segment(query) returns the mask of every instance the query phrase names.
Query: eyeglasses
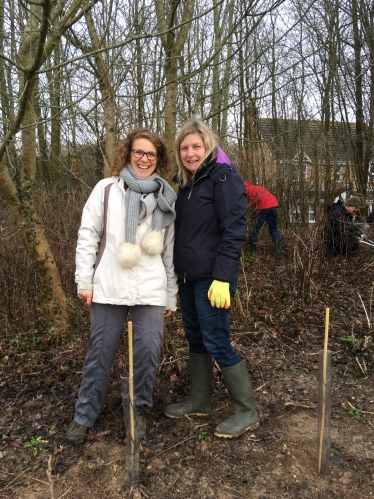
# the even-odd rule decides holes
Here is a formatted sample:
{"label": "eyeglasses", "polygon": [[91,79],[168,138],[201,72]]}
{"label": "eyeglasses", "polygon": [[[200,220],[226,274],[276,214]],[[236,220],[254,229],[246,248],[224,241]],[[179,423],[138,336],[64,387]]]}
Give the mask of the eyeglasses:
{"label": "eyeglasses", "polygon": [[148,160],[153,161],[157,159],[157,153],[153,152],[145,152],[139,149],[132,149],[133,154],[136,159],[141,159],[145,155],[147,156]]}

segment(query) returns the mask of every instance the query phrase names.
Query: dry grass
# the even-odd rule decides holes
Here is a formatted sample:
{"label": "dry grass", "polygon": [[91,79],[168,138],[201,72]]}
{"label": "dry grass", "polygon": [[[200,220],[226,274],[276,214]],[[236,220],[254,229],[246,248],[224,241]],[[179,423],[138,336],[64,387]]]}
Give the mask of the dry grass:
{"label": "dry grass", "polygon": [[[3,200],[0,204],[0,314],[0,334],[8,335],[33,329],[38,329],[45,320],[39,313],[39,303],[41,303],[41,296],[33,265],[24,244],[20,229]],[[39,201],[37,208],[43,223],[45,231],[61,276],[62,283],[67,296],[71,297],[75,294],[74,269],[75,250],[77,235],[77,231],[79,227],[83,203],[79,196],[72,193],[61,194],[48,190],[39,189],[35,194],[35,199]]]}

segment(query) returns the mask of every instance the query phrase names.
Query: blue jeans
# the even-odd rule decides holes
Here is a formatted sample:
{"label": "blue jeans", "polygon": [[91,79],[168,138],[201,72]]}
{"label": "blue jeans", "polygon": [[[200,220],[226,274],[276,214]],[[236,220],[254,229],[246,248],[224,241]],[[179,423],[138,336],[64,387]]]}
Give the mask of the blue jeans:
{"label": "blue jeans", "polygon": [[277,227],[278,207],[269,208],[260,210],[253,212],[251,222],[252,226],[252,230],[251,234],[249,238],[249,243],[257,243],[258,239],[258,235],[261,229],[265,222],[267,222],[270,235],[273,241],[280,241],[282,239]]}
{"label": "blue jeans", "polygon": [[[209,280],[184,282],[179,280],[179,290],[183,324],[190,351],[197,354],[206,354],[215,359],[220,367],[232,367],[242,361],[230,343],[229,324],[229,309],[212,307],[208,297],[208,291],[213,280]],[[230,283],[230,292],[233,296],[235,292],[237,283],[238,282]]]}

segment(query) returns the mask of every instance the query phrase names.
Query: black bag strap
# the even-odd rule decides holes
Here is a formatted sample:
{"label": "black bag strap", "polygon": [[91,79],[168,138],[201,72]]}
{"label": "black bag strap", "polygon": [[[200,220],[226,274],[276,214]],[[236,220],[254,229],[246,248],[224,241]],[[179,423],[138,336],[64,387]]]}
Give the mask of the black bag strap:
{"label": "black bag strap", "polygon": [[109,193],[113,183],[109,183],[105,188],[104,193],[104,204],[103,221],[104,219],[103,229],[101,237],[98,248],[95,265],[94,264],[95,269],[97,269],[104,251],[106,244],[106,229],[107,221],[108,203]]}

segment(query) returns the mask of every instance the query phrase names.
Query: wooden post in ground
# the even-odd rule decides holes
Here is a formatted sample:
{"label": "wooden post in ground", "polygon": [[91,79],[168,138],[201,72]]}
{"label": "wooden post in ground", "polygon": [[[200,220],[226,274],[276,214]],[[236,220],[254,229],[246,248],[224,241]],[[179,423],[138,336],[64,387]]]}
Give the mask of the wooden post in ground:
{"label": "wooden post in ground", "polygon": [[328,350],[329,308],[326,308],[325,326],[324,349],[319,352],[319,378],[318,401],[318,422],[317,433],[318,455],[318,471],[322,476],[330,473],[331,432],[331,377],[332,371],[331,366],[332,352]]}

